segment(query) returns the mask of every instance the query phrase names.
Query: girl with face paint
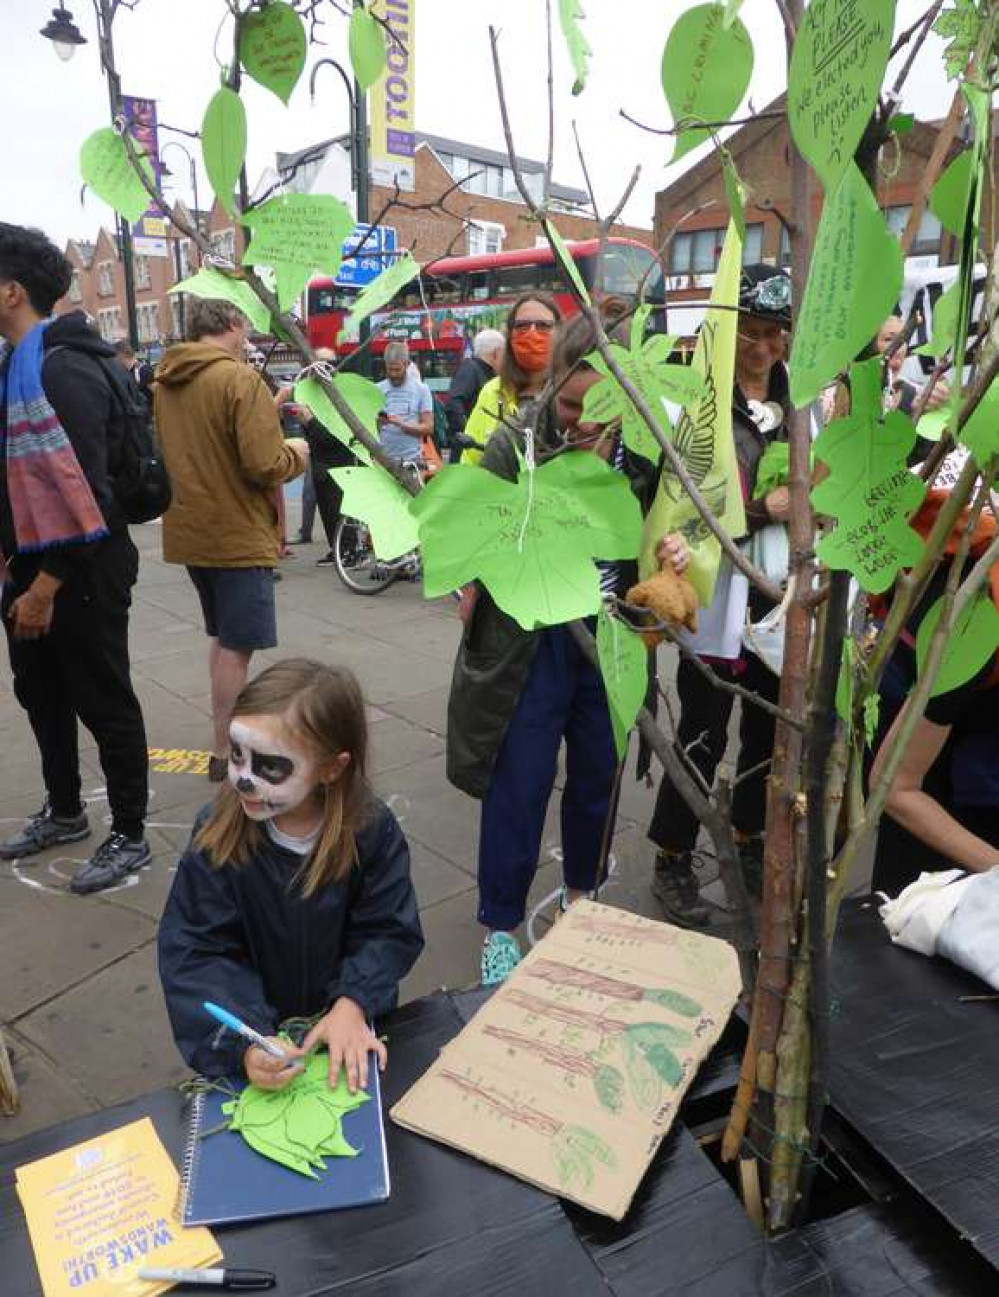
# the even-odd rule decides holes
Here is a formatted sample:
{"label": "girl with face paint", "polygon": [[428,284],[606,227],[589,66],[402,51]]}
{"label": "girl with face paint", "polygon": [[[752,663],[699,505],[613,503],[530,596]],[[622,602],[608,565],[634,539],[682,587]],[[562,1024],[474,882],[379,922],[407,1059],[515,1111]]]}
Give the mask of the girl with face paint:
{"label": "girl with face paint", "polygon": [[229,777],[210,810],[198,819],[190,847],[182,858],[159,928],[160,973],[175,1039],[188,1064],[209,1077],[244,1073],[257,1086],[277,1090],[298,1072],[255,1046],[218,1032],[201,1007],[205,999],[217,1001],[264,1035],[273,1038],[285,1018],[317,1019],[299,1047],[280,1044],[296,1059],[320,1045],[328,1047],[331,1085],[343,1065],[351,1089],[366,1085],[371,1051],[384,1069],[387,1053],[368,1025],[371,1018],[395,1006],[399,985],[424,945],[410,873],[408,846],[391,812],[372,796],[365,779],[367,739],[363,700],[356,679],[347,671],[296,658],[272,666],[247,685],[237,700],[230,726]]}

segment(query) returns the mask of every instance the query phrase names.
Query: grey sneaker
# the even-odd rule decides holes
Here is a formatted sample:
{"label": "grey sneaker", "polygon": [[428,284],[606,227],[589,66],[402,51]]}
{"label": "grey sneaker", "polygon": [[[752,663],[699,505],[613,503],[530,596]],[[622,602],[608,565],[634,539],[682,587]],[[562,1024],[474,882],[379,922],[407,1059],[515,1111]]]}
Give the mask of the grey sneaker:
{"label": "grey sneaker", "polygon": [[76,874],[70,884],[70,890],[77,895],[89,894],[117,885],[129,874],[151,863],[152,855],[148,842],[144,839],[132,840],[117,832],[112,832]]}
{"label": "grey sneaker", "polygon": [[37,854],[53,846],[79,841],[89,836],[90,828],[85,810],[71,818],[58,818],[53,816],[47,801],[39,812],[30,817],[22,829],[16,834],[0,844],[0,859],[15,859]]}
{"label": "grey sneaker", "polygon": [[699,885],[694,873],[692,852],[686,852],[675,855],[659,852],[656,858],[651,890],[661,905],[666,920],[685,927],[707,926],[710,910],[700,895]]}

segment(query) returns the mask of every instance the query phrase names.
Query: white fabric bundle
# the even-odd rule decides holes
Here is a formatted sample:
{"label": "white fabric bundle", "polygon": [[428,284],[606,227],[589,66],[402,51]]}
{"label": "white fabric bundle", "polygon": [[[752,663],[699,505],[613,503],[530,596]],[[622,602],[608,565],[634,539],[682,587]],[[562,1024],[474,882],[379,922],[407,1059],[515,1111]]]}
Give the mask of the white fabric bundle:
{"label": "white fabric bundle", "polygon": [[932,873],[923,873],[894,899],[885,896],[880,913],[893,942],[928,956],[939,955],[981,978],[999,991],[999,869],[967,874],[960,868]]}

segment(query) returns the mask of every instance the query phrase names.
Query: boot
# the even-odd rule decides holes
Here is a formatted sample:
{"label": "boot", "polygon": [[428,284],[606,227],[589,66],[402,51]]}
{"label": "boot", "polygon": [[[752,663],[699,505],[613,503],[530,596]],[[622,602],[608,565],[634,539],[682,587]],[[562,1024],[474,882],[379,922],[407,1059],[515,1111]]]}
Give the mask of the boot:
{"label": "boot", "polygon": [[685,927],[701,927],[707,925],[710,911],[708,906],[700,896],[699,885],[694,873],[692,851],[678,853],[657,852],[651,889],[653,894],[660,902],[665,920]]}

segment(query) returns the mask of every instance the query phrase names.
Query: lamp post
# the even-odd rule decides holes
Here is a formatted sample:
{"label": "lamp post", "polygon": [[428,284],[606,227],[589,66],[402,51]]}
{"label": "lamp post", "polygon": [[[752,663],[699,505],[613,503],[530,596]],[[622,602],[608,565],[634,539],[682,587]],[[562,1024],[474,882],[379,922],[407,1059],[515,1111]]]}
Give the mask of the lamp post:
{"label": "lamp post", "polygon": [[[102,67],[107,77],[112,123],[117,123],[122,115],[120,80],[115,63],[112,36],[112,25],[118,0],[92,0],[97,24],[99,53]],[[129,343],[137,351],[139,344],[131,229],[127,221],[116,212],[116,225],[123,266]],[[69,61],[77,47],[88,43],[74,23],[72,13],[60,3],[53,11],[52,18],[39,33],[51,42],[58,57],[63,61]]]}
{"label": "lamp post", "polygon": [[[195,229],[201,230],[200,208],[198,196],[196,164],[190,151],[178,141],[171,140],[160,146],[161,175],[167,176],[172,174],[162,160],[164,152],[169,148],[179,149],[188,161],[190,184],[193,196],[194,210],[193,214]],[[180,283],[185,276],[181,263],[181,242],[174,231],[172,242],[174,253],[174,265],[175,283]],[[186,307],[185,294],[178,295],[179,320],[181,337],[186,336]],[[195,244],[195,253],[200,266],[200,250]]]}

